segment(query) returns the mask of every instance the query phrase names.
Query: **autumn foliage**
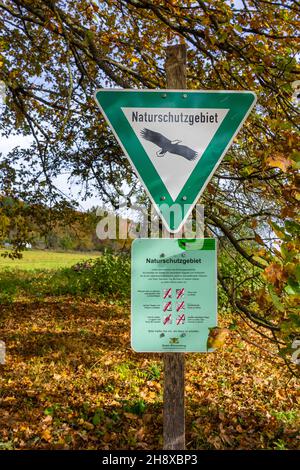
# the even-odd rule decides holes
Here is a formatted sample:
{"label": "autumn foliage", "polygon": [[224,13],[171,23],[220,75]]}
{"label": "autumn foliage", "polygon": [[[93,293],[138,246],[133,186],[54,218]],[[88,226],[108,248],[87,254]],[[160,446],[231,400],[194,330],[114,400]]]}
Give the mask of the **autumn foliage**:
{"label": "autumn foliage", "polygon": [[[273,344],[291,372],[296,373],[297,366],[291,360],[293,342],[300,333],[298,307],[299,285],[299,132],[299,108],[292,98],[292,84],[297,78],[297,17],[298,3],[294,1],[275,2],[258,0],[247,0],[242,2],[202,1],[107,0],[100,2],[84,0],[76,1],[3,0],[0,4],[0,78],[7,87],[6,105],[2,111],[1,130],[5,136],[15,132],[33,136],[33,144],[29,150],[16,149],[7,156],[2,156],[0,166],[0,197],[12,197],[27,203],[37,202],[51,206],[64,199],[53,183],[57,175],[66,172],[81,181],[87,198],[97,190],[103,201],[115,204],[118,196],[124,192],[124,182],[130,190],[126,197],[144,197],[134,174],[94,103],[93,94],[98,87],[165,88],[164,58],[166,45],[184,41],[188,48],[188,87],[192,89],[218,89],[251,90],[258,94],[257,105],[226,156],[201,199],[206,209],[206,234],[220,238],[220,253],[219,279],[224,303],[240,317],[232,322],[232,328],[243,330],[248,323]],[[6,206],[1,204],[1,230],[5,232]]]}
{"label": "autumn foliage", "polygon": [[[163,376],[161,356],[154,354],[137,354],[130,347],[130,322],[127,308],[110,302],[96,302],[90,299],[58,298],[49,297],[31,302],[16,301],[13,309],[9,306],[2,307],[1,324],[1,337],[7,344],[7,363],[0,366],[1,407],[0,414],[0,450],[25,449],[135,449],[162,449],[162,414]],[[249,344],[249,340],[267,349],[269,341],[260,339],[258,334],[249,330],[245,342],[236,330],[230,335],[226,347],[212,354],[186,354],[186,427],[187,449],[275,449],[297,449],[299,445],[299,397],[296,379],[285,376],[275,354],[270,361],[264,350]],[[221,325],[229,327],[229,319]]]}

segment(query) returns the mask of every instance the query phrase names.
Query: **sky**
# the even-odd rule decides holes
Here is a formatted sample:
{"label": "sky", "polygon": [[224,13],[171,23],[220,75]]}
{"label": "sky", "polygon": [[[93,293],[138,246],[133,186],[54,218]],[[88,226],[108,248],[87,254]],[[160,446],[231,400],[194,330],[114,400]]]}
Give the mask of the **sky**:
{"label": "sky", "polygon": [[[94,197],[90,198],[85,201],[80,197],[79,192],[80,187],[76,185],[74,181],[70,183],[67,181],[69,176],[69,175],[65,173],[54,180],[54,185],[61,191],[69,197],[75,199],[79,203],[82,210],[86,210],[95,207],[102,206],[102,200],[98,197]],[[18,146],[22,148],[28,148],[32,142],[32,138],[29,136],[25,136],[17,135],[15,136],[11,136],[7,138],[0,136],[0,154],[1,152],[4,156],[14,148]],[[71,190],[68,188],[71,187]]]}

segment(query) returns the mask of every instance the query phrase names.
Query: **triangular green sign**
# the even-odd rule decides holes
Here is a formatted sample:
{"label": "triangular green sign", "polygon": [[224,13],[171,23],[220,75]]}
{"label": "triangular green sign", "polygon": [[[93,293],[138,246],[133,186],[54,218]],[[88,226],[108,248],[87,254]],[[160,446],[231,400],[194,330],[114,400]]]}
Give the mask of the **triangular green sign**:
{"label": "triangular green sign", "polygon": [[103,89],[96,92],[95,99],[116,137],[124,152],[130,161],[168,230],[172,232],[179,231],[202,193],[233,140],[255,103],[256,95],[249,91],[202,91],[176,90],[139,90]]}

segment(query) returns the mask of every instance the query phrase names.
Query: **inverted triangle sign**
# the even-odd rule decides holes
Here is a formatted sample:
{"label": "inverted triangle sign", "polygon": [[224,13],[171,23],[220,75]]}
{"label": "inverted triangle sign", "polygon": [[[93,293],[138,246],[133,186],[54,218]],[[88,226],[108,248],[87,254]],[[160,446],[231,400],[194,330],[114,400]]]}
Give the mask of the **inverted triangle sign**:
{"label": "inverted triangle sign", "polygon": [[130,161],[167,229],[171,232],[179,232],[218,166],[256,101],[256,95],[249,91],[208,91],[170,90],[133,90],[103,89],[97,91],[95,95],[96,101],[124,152]]}

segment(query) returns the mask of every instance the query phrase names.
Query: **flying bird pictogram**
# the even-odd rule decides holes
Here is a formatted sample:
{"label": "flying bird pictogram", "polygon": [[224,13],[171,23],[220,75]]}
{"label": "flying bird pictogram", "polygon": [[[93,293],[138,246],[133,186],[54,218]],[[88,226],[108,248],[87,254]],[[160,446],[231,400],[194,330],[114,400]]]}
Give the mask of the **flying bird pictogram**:
{"label": "flying bird pictogram", "polygon": [[151,142],[161,148],[156,154],[159,157],[163,157],[168,152],[172,154],[178,155],[183,157],[188,160],[194,160],[199,155],[196,151],[184,145],[180,145],[181,140],[176,140],[172,141],[165,137],[160,133],[144,128],[141,132],[141,136],[146,140]]}

